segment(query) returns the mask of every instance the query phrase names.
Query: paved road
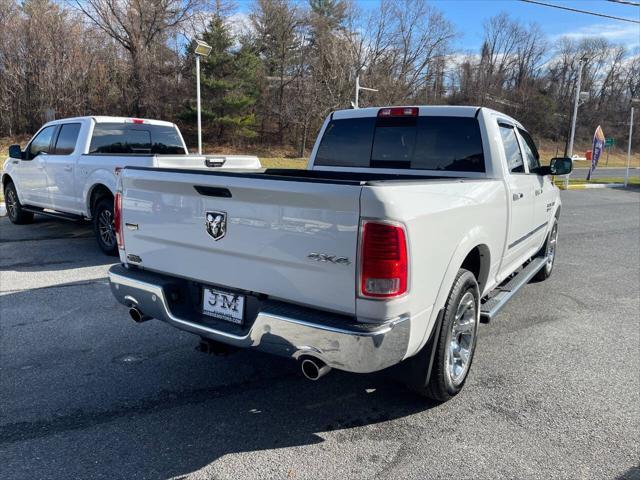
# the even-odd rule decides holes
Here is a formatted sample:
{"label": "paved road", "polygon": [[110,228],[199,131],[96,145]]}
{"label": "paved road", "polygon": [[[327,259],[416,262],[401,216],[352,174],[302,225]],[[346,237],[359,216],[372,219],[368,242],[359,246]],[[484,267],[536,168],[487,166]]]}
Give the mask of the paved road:
{"label": "paved road", "polygon": [[154,320],[137,326],[109,294],[105,276],[110,260],[98,253],[88,227],[40,219],[35,225],[17,227],[0,218],[0,306],[2,334],[0,340],[0,476],[4,479],[156,479],[177,478],[204,479],[443,478],[497,479],[502,478],[638,479],[639,423],[640,193],[633,190],[565,191],[557,269],[549,282],[529,285],[492,324],[483,326],[472,373],[463,393],[446,405],[432,406],[381,375],[357,376],[334,372],[315,384],[302,379],[294,363],[246,350],[228,358],[209,357],[193,350],[197,339]]}
{"label": "paved road", "polygon": [[[593,179],[617,177],[621,178],[625,178],[626,168],[606,168],[597,168],[593,175]],[[588,167],[581,167],[576,164],[577,168],[575,168],[571,175],[571,178],[577,178],[586,179],[588,171]],[[636,177],[640,176],[640,168],[634,167],[629,170],[630,177]],[[584,164],[580,161],[580,165]]]}

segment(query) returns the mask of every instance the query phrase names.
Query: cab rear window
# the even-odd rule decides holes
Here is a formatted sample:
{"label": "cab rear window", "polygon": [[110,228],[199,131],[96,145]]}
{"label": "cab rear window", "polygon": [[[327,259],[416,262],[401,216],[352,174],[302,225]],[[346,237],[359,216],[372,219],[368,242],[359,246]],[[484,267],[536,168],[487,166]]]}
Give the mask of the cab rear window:
{"label": "cab rear window", "polygon": [[104,123],[100,123],[95,125],[91,141],[89,154],[166,154],[181,155],[187,153],[175,127],[160,125],[140,124]]}
{"label": "cab rear window", "polygon": [[377,118],[373,117],[333,120],[329,122],[322,139],[316,156],[315,165],[320,166],[353,167],[478,172],[485,172],[485,166],[480,129],[478,119],[465,117],[433,116],[420,116],[416,117],[399,117]]}

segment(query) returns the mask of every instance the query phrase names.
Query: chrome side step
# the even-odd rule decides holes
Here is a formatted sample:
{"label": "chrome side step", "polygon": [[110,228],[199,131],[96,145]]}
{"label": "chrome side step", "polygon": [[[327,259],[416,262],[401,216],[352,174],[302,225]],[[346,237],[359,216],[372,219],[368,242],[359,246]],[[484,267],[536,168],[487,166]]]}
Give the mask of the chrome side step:
{"label": "chrome side step", "polygon": [[534,259],[521,270],[506,283],[501,285],[495,289],[486,297],[482,301],[481,306],[480,319],[481,323],[489,323],[515,294],[525,285],[545,266],[546,258],[539,257]]}

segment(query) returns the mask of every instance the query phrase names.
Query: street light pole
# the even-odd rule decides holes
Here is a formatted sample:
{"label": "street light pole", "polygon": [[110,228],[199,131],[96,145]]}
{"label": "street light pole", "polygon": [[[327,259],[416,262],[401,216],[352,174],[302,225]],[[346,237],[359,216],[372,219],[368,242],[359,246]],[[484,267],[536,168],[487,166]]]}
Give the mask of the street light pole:
{"label": "street light pole", "polygon": [[361,69],[356,72],[355,87],[355,99],[353,103],[352,101],[352,105],[354,109],[358,109],[359,107],[359,94],[360,90],[362,90],[375,92],[379,91],[377,89],[369,88],[360,86],[359,76],[359,72],[366,69],[363,66]]}
{"label": "street light pole", "polygon": [[202,40],[195,39],[196,47],[194,51],[196,59],[196,68],[197,98],[197,119],[198,141],[198,154],[202,155],[202,139],[201,116],[201,100],[200,77],[200,57],[208,57],[212,49],[213,48]]}
{"label": "street light pole", "polygon": [[198,154],[201,155],[202,153],[202,140],[201,117],[201,103],[200,80],[200,56],[196,54],[196,71],[197,93],[197,119],[198,141]]}
{"label": "street light pole", "polygon": [[634,103],[640,103],[640,99],[632,99],[631,102],[630,120],[629,129],[628,150],[626,171],[625,176],[624,186],[627,187],[628,185],[629,174],[631,158],[631,153],[632,135],[633,129],[634,107]]}
{"label": "street light pole", "polygon": [[[582,57],[579,62],[579,68],[576,88],[575,93],[573,113],[572,120],[570,138],[568,150],[568,155],[571,159],[573,156],[573,151],[575,132],[578,108],[580,99],[581,81],[583,66],[586,61],[586,57]],[[569,179],[569,175],[565,175],[565,188],[568,187]]]}

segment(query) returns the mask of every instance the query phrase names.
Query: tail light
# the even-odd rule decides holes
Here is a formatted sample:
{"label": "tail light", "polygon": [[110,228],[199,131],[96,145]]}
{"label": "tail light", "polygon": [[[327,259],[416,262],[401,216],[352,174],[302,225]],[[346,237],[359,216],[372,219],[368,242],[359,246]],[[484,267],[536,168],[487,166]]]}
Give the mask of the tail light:
{"label": "tail light", "polygon": [[394,224],[371,221],[365,221],[362,226],[360,276],[360,295],[364,297],[389,298],[400,296],[407,291],[408,267],[407,245],[405,232],[402,227]]}
{"label": "tail light", "polygon": [[414,117],[418,116],[418,107],[394,107],[392,108],[384,108],[380,109],[378,113],[378,117],[407,117],[409,116]]}
{"label": "tail light", "polygon": [[117,244],[119,249],[124,249],[124,242],[122,216],[122,196],[121,192],[116,192],[114,202],[114,228],[116,236]]}

